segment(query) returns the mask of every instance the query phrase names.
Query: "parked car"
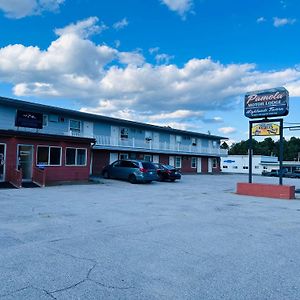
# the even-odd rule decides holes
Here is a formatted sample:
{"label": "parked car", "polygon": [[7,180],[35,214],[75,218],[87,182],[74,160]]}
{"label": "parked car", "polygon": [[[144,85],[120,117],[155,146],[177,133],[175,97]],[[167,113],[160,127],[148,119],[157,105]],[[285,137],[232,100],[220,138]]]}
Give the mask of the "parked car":
{"label": "parked car", "polygon": [[158,163],[154,163],[154,165],[156,168],[158,177],[159,177],[158,181],[164,181],[169,180],[173,182],[176,180],[177,180],[181,179],[181,175],[180,170],[170,165],[166,165]]}
{"label": "parked car", "polygon": [[108,179],[109,178],[127,180],[132,183],[142,182],[145,183],[149,183],[153,181],[158,179],[158,177],[155,166],[150,162],[134,160],[118,160],[113,163],[105,167],[102,172],[103,177]]}
{"label": "parked car", "polygon": [[[273,169],[270,171],[263,171],[262,174],[264,176],[275,177],[279,177],[279,169]],[[283,168],[282,171],[283,177],[290,177],[289,174],[288,170],[287,168]]]}
{"label": "parked car", "polygon": [[292,172],[290,172],[289,177],[292,178],[300,178],[300,170],[295,170]]}

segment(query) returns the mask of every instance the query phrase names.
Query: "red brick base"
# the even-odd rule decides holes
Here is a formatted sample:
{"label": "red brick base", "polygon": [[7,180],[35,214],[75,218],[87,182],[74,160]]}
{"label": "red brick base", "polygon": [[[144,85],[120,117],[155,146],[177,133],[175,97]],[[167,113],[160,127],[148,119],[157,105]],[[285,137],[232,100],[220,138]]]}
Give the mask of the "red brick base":
{"label": "red brick base", "polygon": [[282,199],[295,199],[295,186],[281,185],[268,184],[250,183],[237,183],[237,194],[261,197],[277,198]]}

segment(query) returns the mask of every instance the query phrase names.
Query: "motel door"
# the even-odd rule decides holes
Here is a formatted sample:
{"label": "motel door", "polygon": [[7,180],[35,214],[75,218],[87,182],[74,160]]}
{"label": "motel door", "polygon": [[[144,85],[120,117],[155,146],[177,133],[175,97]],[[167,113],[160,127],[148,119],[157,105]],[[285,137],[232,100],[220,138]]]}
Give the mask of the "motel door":
{"label": "motel door", "polygon": [[208,158],[208,172],[211,173],[213,172],[213,159],[212,158]]}
{"label": "motel door", "polygon": [[202,171],[202,160],[199,156],[197,159],[197,173],[201,173]]}
{"label": "motel door", "polygon": [[5,149],[6,151],[5,147],[5,144],[0,144],[0,182],[3,182],[5,178]]}
{"label": "motel door", "polygon": [[83,134],[84,132],[84,137],[89,137],[93,138],[94,136],[94,127],[93,122],[87,122],[85,121],[83,125],[84,125]]}
{"label": "motel door", "polygon": [[32,173],[33,153],[33,146],[29,145],[19,145],[18,148],[18,166],[21,170],[22,168],[22,180],[25,181],[32,181]]}
{"label": "motel door", "polygon": [[119,127],[117,126],[111,126],[111,139],[112,139],[110,144],[114,146],[117,146],[119,142]]}

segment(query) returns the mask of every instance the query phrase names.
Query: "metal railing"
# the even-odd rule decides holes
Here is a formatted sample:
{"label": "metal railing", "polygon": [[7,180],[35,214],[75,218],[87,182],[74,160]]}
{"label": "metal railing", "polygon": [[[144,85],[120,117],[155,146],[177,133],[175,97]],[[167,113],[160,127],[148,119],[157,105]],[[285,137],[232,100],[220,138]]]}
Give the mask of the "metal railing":
{"label": "metal railing", "polygon": [[222,155],[226,156],[229,151],[215,147],[203,147],[199,145],[185,145],[178,143],[173,144],[165,142],[157,142],[150,140],[149,141],[132,138],[122,139],[116,138],[109,136],[95,136],[96,142],[96,146],[120,147],[125,148],[144,149],[149,150],[166,151],[182,153],[189,153],[213,155]]}

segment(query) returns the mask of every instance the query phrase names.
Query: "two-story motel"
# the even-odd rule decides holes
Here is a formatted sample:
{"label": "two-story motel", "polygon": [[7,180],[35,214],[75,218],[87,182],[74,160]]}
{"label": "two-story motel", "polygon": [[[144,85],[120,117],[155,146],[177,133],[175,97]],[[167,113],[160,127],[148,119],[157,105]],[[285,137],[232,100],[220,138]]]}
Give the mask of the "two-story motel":
{"label": "two-story motel", "polygon": [[[18,187],[22,187],[22,182],[35,182],[42,186],[53,182],[83,180],[88,180],[90,175],[100,175],[104,166],[118,159],[138,159],[169,164],[181,169],[185,173],[209,173],[220,172],[220,156],[227,156],[227,151],[220,148],[220,140],[226,138],[217,136],[130,121],[28,102],[0,97],[0,182],[9,182]],[[40,124],[35,127],[36,123]]]}

